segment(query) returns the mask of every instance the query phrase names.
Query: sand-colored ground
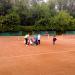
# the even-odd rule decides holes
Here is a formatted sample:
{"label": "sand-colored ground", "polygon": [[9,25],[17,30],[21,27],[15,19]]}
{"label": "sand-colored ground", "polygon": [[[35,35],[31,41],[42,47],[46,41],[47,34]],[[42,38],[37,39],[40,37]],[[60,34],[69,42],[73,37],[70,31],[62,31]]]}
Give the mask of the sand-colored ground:
{"label": "sand-colored ground", "polygon": [[0,75],[75,75],[75,35],[64,35],[60,36],[57,36],[57,40],[58,39],[55,46],[52,45],[52,37],[51,35],[48,39],[47,36],[42,36],[41,39],[41,44],[38,46],[30,46],[26,47],[24,44],[23,40],[23,36],[10,36],[4,37],[6,36],[0,36]]}

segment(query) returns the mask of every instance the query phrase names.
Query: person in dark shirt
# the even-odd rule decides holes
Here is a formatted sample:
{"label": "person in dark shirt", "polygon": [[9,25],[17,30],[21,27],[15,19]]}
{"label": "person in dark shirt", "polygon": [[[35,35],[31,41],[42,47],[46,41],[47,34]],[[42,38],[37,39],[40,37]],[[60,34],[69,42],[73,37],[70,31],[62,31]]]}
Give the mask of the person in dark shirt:
{"label": "person in dark shirt", "polygon": [[53,44],[54,46],[57,39],[56,36],[53,36]]}

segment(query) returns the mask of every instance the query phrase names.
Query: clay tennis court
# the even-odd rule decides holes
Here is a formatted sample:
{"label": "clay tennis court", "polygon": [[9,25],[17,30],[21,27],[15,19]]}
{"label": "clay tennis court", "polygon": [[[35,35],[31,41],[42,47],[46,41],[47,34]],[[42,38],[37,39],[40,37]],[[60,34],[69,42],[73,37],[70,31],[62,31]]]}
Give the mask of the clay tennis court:
{"label": "clay tennis court", "polygon": [[41,39],[41,44],[38,46],[27,46],[27,48],[24,44],[23,39],[24,41],[23,36],[0,36],[0,75],[75,75],[75,35],[60,35],[62,36],[57,36],[57,40],[58,39],[55,46],[52,45],[52,37],[51,35],[48,39],[47,36],[42,36]]}

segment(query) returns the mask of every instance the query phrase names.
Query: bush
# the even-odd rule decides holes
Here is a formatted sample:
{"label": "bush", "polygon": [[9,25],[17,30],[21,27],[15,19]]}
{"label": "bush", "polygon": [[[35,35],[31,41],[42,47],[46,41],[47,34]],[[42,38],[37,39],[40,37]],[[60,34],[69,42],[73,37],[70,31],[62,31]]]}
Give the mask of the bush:
{"label": "bush", "polygon": [[33,31],[33,26],[20,26],[20,31]]}

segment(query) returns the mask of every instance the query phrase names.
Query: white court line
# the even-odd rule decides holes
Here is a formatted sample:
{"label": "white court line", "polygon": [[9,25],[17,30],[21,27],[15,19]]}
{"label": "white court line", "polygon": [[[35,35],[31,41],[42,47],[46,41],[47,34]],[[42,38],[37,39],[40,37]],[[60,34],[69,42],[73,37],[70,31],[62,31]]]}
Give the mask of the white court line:
{"label": "white court line", "polygon": [[52,53],[64,53],[73,51],[75,50],[68,50],[70,51],[65,51],[53,52],[48,52],[50,51],[41,53],[38,54],[34,54],[24,55],[15,56],[5,57],[0,57],[0,59],[4,59],[13,58],[26,57],[33,56],[44,55]]}

